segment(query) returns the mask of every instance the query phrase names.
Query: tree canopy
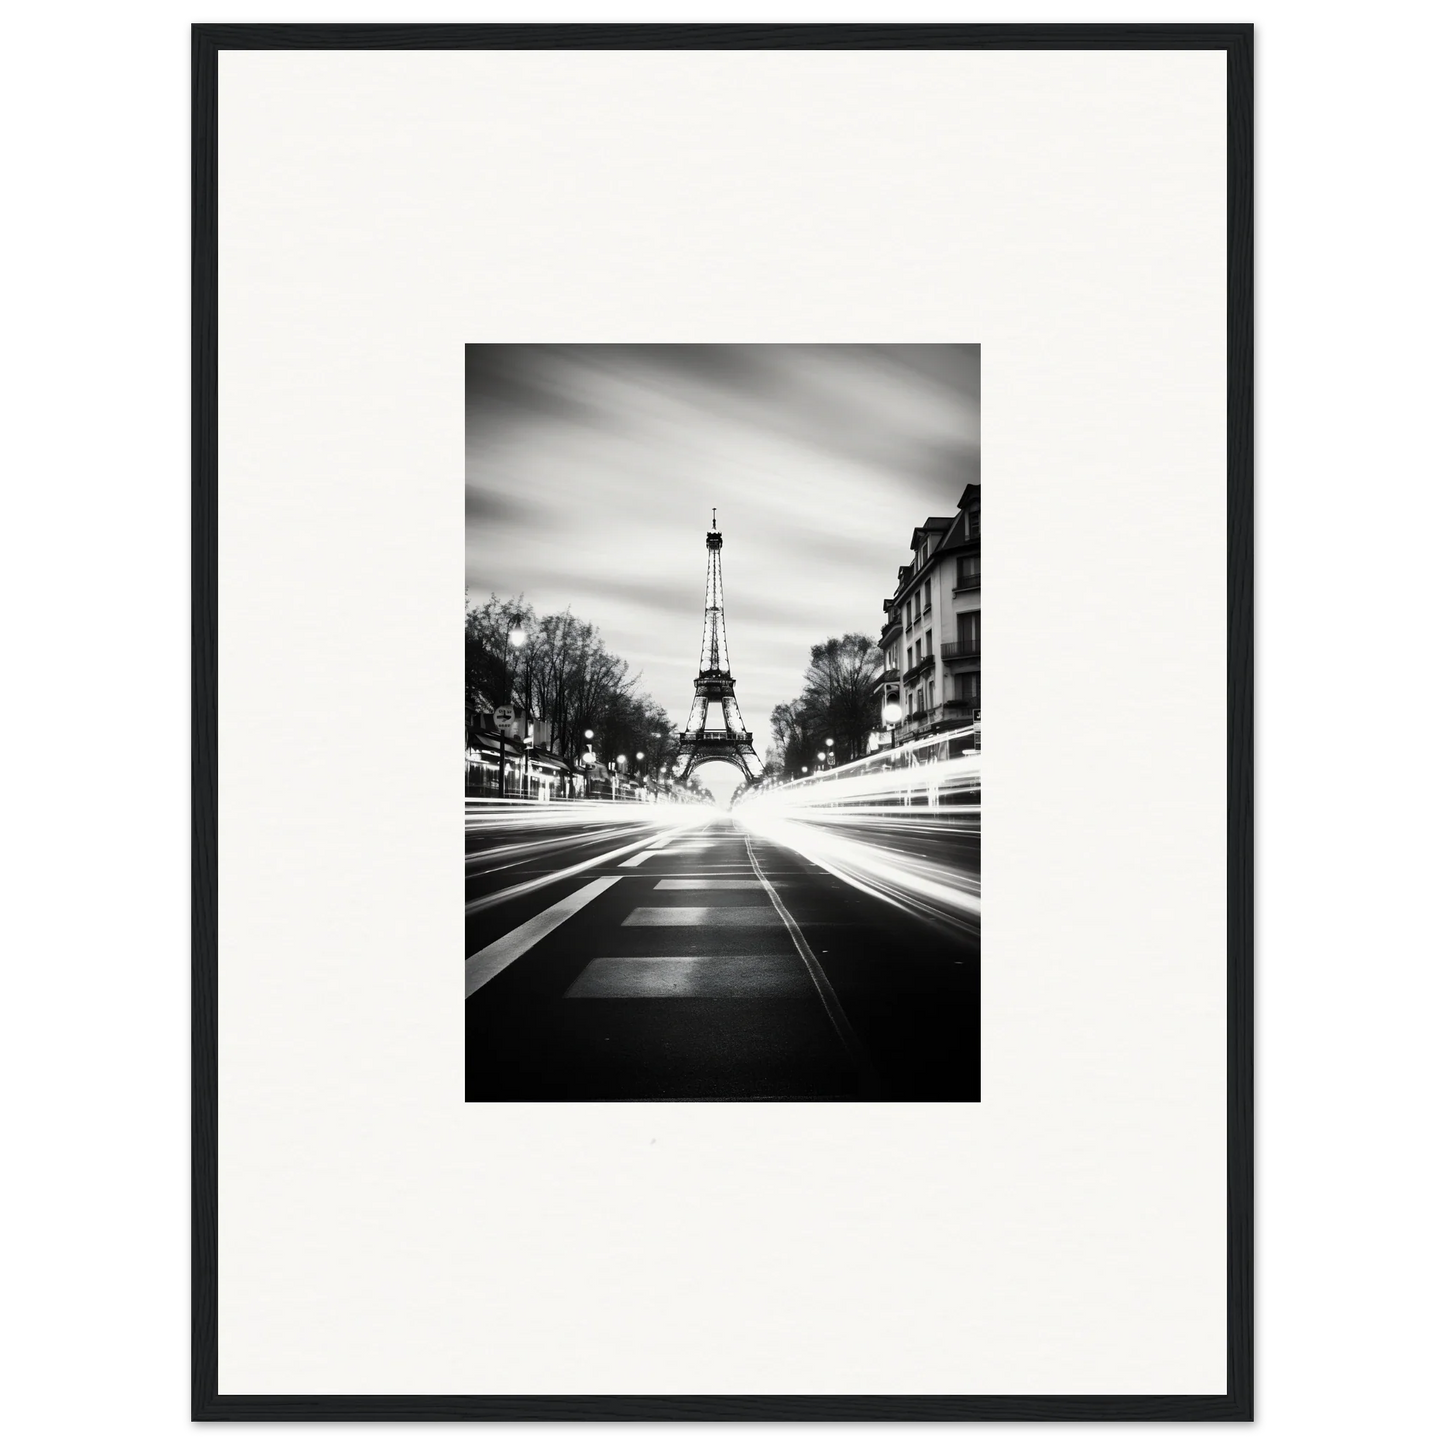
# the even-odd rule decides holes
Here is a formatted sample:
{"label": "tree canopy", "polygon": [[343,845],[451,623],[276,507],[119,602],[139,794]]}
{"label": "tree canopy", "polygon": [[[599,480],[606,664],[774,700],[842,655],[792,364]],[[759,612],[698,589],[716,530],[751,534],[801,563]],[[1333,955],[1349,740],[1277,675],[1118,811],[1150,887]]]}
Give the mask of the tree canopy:
{"label": "tree canopy", "polygon": [[[488,714],[505,701],[529,719],[545,719],[551,726],[551,751],[574,762],[590,747],[604,763],[626,754],[629,771],[660,769],[671,747],[675,730],[665,710],[639,688],[640,679],[623,660],[609,652],[596,628],[567,611],[540,616],[521,598],[501,600],[494,593],[482,606],[468,606],[466,613],[466,708],[467,746],[476,746]],[[521,647],[512,647],[508,636],[517,627],[527,635]],[[590,743],[583,736],[588,727],[596,734]]]}
{"label": "tree canopy", "polygon": [[826,739],[833,738],[833,754],[839,763],[853,760],[866,752],[869,734],[877,725],[876,701],[872,693],[881,669],[882,655],[875,641],[864,634],[849,633],[812,646],[802,692],[797,698],[774,708],[770,718],[775,747],[769,763],[784,776],[796,776],[804,766],[815,768],[818,752],[826,750]]}

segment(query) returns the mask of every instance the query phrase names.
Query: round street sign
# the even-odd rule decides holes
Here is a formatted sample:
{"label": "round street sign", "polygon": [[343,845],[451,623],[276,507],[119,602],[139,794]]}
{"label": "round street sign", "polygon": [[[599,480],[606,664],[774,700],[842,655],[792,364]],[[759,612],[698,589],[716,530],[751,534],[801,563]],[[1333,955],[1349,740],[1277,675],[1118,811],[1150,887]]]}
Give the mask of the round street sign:
{"label": "round street sign", "polygon": [[509,725],[513,722],[515,715],[514,709],[508,705],[504,705],[495,709],[493,715],[495,723],[499,726],[504,727]]}

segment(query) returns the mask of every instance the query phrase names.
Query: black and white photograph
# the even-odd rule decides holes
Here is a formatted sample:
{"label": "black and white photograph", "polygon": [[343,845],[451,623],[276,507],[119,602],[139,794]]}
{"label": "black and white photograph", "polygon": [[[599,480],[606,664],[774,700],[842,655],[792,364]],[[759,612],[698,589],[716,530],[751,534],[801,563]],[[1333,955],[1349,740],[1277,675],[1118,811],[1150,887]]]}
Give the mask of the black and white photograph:
{"label": "black and white photograph", "polygon": [[719,1100],[980,1101],[981,799],[982,795],[980,353],[978,345],[468,345],[466,349],[465,876],[465,1096],[468,1101]]}

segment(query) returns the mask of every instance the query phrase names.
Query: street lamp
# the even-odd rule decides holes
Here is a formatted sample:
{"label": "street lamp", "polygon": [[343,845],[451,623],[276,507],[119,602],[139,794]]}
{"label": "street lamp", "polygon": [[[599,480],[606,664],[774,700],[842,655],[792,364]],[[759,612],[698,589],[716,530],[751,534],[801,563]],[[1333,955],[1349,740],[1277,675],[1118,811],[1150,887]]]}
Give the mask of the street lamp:
{"label": "street lamp", "polygon": [[902,706],[895,700],[890,700],[883,708],[882,716],[884,723],[890,728],[890,747],[896,746],[896,729],[903,716]]}
{"label": "street lamp", "polygon": [[[499,770],[498,777],[498,794],[502,797],[505,793],[506,746],[504,729],[510,722],[513,659],[510,651],[506,655],[504,670],[504,707],[508,712],[507,722],[498,725]],[[506,640],[511,650],[519,650],[527,644],[527,634],[521,626],[521,614],[513,614],[509,620],[510,625]]]}
{"label": "street lamp", "polygon": [[582,764],[588,768],[596,763],[596,755],[590,744],[594,736],[594,732],[590,727],[583,731],[583,736],[586,741],[581,759]]}

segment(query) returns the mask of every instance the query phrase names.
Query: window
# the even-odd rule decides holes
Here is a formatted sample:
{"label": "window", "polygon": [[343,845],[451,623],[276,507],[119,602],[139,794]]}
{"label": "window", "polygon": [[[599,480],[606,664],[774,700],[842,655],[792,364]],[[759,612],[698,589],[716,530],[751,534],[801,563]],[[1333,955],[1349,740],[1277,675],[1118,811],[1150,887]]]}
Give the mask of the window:
{"label": "window", "polygon": [[926,611],[931,609],[931,578],[925,579],[923,593],[923,609]]}
{"label": "window", "polygon": [[907,654],[907,665],[909,670],[911,670],[913,665],[913,648],[910,644]]}
{"label": "window", "polygon": [[979,705],[980,687],[980,673],[959,674],[956,680],[956,692],[957,700],[975,707]]}
{"label": "window", "polygon": [[934,681],[930,680],[927,687],[928,703],[929,710],[935,706],[935,686]]}
{"label": "window", "polygon": [[957,580],[956,584],[959,589],[964,589],[977,584],[980,560],[978,555],[959,557],[957,564]]}
{"label": "window", "polygon": [[980,652],[980,622],[981,614],[978,610],[957,615],[957,635],[961,653],[976,654]]}
{"label": "window", "polygon": [[924,655],[931,657],[933,653],[932,634],[931,629],[925,633]]}

